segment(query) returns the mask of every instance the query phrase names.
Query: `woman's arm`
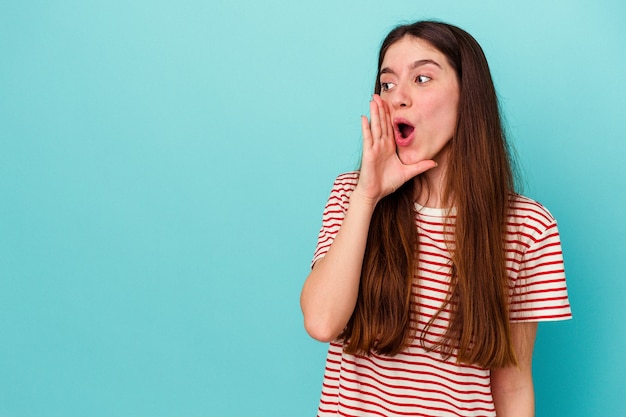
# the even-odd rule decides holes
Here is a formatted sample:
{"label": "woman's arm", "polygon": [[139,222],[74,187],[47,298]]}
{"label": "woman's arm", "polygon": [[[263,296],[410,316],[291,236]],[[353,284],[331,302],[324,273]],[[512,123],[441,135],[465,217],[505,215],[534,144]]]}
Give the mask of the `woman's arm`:
{"label": "woman's arm", "polygon": [[317,261],[306,280],[301,293],[301,307],[303,312],[305,330],[314,338],[323,342],[333,341],[343,330],[351,316],[357,300],[362,264],[370,221],[374,208],[373,204],[359,195],[355,189],[350,198],[350,204],[340,229],[326,255]]}
{"label": "woman's arm", "polygon": [[527,323],[511,323],[511,330],[512,341],[518,360],[518,366],[494,369],[491,372],[491,386],[497,417],[531,417],[535,415],[534,407],[535,403],[532,373],[532,358],[537,328],[537,322],[529,322]]}
{"label": "woman's arm", "polygon": [[359,178],[356,188],[351,194],[348,209],[339,231],[326,255],[317,261],[305,282],[301,295],[301,307],[303,312],[305,328],[312,337],[318,340],[327,342],[335,339],[345,327],[353,312],[357,299],[362,265],[371,217],[378,201],[421,173],[436,166],[436,162],[428,160],[405,166],[397,156],[392,122],[388,106],[376,94],[370,104],[371,124],[364,115],[362,119],[363,143],[363,153]]}

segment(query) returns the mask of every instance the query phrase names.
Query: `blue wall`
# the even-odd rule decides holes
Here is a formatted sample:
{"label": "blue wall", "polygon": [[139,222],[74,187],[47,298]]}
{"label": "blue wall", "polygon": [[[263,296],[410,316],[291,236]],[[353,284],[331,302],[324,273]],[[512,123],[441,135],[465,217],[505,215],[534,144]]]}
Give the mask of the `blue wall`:
{"label": "blue wall", "polygon": [[243,1],[235,2],[118,0],[0,1],[0,417],[201,416],[298,416],[315,415],[326,347],[308,338],[302,327],[298,296],[308,269],[326,198],[334,175],[357,166],[360,142],[359,115],[367,111],[379,41],[394,24],[420,18],[440,18],[465,28],[481,42],[490,61],[507,120],[526,175],[526,193],[544,203],[560,221],[575,320],[541,325],[535,355],[538,416],[625,416],[626,282],[622,261],[626,252],[624,156],[626,152],[626,30],[622,27],[626,11],[623,1],[453,1]]}

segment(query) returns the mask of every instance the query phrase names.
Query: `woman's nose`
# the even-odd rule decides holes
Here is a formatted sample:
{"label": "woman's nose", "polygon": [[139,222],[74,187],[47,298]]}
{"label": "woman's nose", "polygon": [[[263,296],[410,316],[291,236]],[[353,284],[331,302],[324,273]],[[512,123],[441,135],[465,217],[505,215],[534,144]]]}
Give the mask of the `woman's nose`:
{"label": "woman's nose", "polygon": [[411,100],[410,96],[406,90],[406,86],[398,85],[393,89],[393,94],[391,100],[391,104],[394,108],[398,108],[407,107],[411,105]]}

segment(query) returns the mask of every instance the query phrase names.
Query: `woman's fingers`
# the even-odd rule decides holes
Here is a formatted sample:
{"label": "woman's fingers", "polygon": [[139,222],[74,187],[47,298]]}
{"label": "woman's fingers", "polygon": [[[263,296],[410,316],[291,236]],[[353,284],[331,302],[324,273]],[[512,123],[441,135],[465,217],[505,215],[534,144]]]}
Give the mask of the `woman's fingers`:
{"label": "woman's fingers", "polygon": [[[369,132],[371,136],[371,140],[375,142],[379,141],[387,145],[387,144],[392,145],[394,141],[393,138],[394,135],[390,112],[387,104],[381,99],[379,95],[375,94],[370,102],[370,113]],[[365,127],[363,124],[363,129],[365,132]]]}
{"label": "woman's fingers", "polygon": [[370,101],[370,124],[371,132],[373,140],[380,140],[382,133],[381,127],[379,105],[374,99]]}
{"label": "woman's fingers", "polygon": [[387,103],[383,101],[379,95],[375,94],[373,97],[373,101],[377,104],[379,121],[381,132],[381,139],[386,140],[390,140],[393,136],[393,127],[391,121],[391,117],[389,109]]}
{"label": "woman's fingers", "polygon": [[435,161],[431,160],[424,160],[410,165],[404,165],[407,180],[408,180],[426,171],[436,167],[438,165]]}
{"label": "woman's fingers", "polygon": [[370,125],[368,118],[362,114],[361,119],[361,123],[363,139],[363,144],[364,148],[368,148],[372,146],[372,142],[373,140],[371,132]]}
{"label": "woman's fingers", "polygon": [[386,158],[395,154],[395,145],[393,127],[389,107],[377,94],[374,94],[370,103],[370,119],[363,115],[361,118],[364,151],[371,152],[378,157]]}

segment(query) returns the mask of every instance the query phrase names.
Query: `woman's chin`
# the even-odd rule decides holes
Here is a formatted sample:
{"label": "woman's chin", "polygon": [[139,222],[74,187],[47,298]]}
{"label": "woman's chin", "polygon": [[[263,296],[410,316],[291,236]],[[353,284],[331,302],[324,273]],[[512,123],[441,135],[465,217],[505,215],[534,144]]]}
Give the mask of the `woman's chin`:
{"label": "woman's chin", "polygon": [[420,155],[414,152],[408,152],[399,150],[397,153],[398,157],[403,164],[405,165],[409,165],[414,164],[426,159],[423,155]]}
{"label": "woman's chin", "polygon": [[400,161],[405,165],[411,165],[426,160],[435,160],[440,166],[446,163],[449,152],[449,146],[446,145],[437,152],[435,149],[426,149],[422,147],[418,149],[414,148],[413,149],[398,147],[396,149],[396,153]]}

